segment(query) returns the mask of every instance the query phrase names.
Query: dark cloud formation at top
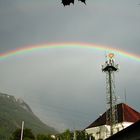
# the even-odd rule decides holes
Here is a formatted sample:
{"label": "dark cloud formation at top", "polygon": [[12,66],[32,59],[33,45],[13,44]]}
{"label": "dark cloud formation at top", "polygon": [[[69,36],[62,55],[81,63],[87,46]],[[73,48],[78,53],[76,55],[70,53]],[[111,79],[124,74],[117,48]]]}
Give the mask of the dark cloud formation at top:
{"label": "dark cloud formation at top", "polygon": [[[101,71],[101,65],[104,61],[104,52],[87,49],[78,49],[66,48],[64,49],[51,49],[46,51],[34,52],[13,57],[0,61],[0,91],[9,94],[13,94],[26,100],[38,116],[47,123],[55,126],[60,129],[71,128],[84,128],[92,121],[97,118],[99,114],[105,110],[105,76]],[[108,0],[104,1],[88,0],[86,6],[80,2],[75,1],[75,5],[66,7],[64,8],[62,4],[58,1],[31,0],[27,1],[11,0],[0,0],[0,51],[1,53],[5,52],[26,46],[57,42],[79,42],[94,43],[121,49],[125,51],[139,55],[140,51],[139,44],[140,46],[140,30],[139,26],[140,20],[140,12],[139,1],[126,0],[122,1],[120,0],[116,1]],[[119,102],[124,101],[124,91],[126,88],[127,96],[127,103],[138,110],[140,109],[139,100],[139,77],[140,62],[139,62],[117,55],[116,60],[121,66],[120,72],[116,76],[116,94],[120,97]]]}
{"label": "dark cloud formation at top", "polygon": [[[71,3],[74,4],[75,0],[62,0],[62,4],[65,6],[69,6]],[[77,0],[83,2],[85,4],[86,4],[86,0]]]}

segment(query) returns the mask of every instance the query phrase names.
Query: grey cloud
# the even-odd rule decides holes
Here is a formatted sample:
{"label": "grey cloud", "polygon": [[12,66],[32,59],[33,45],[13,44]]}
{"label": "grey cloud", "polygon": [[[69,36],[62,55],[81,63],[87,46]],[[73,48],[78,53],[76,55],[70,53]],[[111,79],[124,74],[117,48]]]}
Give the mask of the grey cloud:
{"label": "grey cloud", "polygon": [[[0,62],[0,88],[2,92],[5,92],[22,98],[29,103],[37,115],[44,121],[61,129],[70,128],[84,128],[101,114],[105,109],[105,75],[101,71],[101,65],[104,61],[104,52],[96,51],[93,49],[76,49],[68,48],[62,49],[49,49],[45,51],[36,52],[10,57]],[[121,1],[123,0],[114,1],[110,0],[104,1],[98,1],[88,0],[87,6],[77,2],[74,6],[66,7],[65,8],[57,1],[40,1],[36,0],[24,1],[13,0],[12,2],[9,0],[0,1],[0,52],[4,52],[25,46],[54,42],[78,42],[95,43],[124,50],[127,52],[139,54],[140,34],[139,24],[140,20],[138,1],[127,0]],[[133,61],[118,54],[116,59],[121,66],[120,72],[116,76],[116,92],[123,102],[124,100],[124,90],[126,87],[127,93],[128,103],[138,110],[140,108],[138,99],[139,99],[139,73],[140,66],[139,62]]]}

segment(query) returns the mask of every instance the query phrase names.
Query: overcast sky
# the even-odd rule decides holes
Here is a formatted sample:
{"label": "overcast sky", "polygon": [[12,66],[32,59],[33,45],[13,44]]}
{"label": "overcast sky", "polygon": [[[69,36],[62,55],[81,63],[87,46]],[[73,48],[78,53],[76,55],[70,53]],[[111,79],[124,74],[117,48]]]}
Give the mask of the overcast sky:
{"label": "overcast sky", "polygon": [[[106,102],[105,99],[105,75],[101,70],[101,66],[104,62],[104,52],[92,49],[68,48],[55,48],[47,50],[29,53],[10,57],[0,62],[0,91],[24,99],[31,107],[36,114],[46,123],[60,130],[63,130],[67,128],[74,129],[83,129],[86,127],[105,111]],[[51,43],[76,42],[81,42],[93,44],[99,44],[103,46],[109,46],[112,48],[117,48],[133,54],[140,55],[140,0],[87,0],[87,6],[80,2],[76,1],[75,4],[64,8],[60,0],[0,0],[0,53],[6,53],[6,52],[27,46]],[[116,55],[116,61],[120,66],[120,70],[116,75],[116,94],[119,99],[118,102],[124,102],[124,94],[126,88],[127,98],[127,103],[140,112],[140,106],[139,102],[140,96],[140,86],[139,88],[140,78],[139,72],[140,68],[140,61],[135,61],[117,54]]]}

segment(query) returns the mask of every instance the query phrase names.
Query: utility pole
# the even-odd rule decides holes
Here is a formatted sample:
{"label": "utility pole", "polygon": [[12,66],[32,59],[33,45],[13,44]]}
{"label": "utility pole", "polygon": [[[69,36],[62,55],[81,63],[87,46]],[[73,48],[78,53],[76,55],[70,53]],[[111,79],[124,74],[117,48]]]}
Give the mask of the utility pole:
{"label": "utility pole", "polygon": [[110,136],[114,134],[114,127],[117,122],[118,122],[117,112],[116,99],[117,101],[115,94],[115,76],[114,74],[117,70],[118,72],[118,64],[115,64],[114,59],[114,55],[115,54],[111,53],[107,56],[107,59],[104,65],[102,65],[102,71],[106,73],[106,103],[108,112],[107,110],[106,115],[106,124],[109,125],[110,125]]}
{"label": "utility pole", "polygon": [[77,140],[77,136],[76,131],[75,129],[74,132],[73,140]]}
{"label": "utility pole", "polygon": [[127,101],[126,89],[125,90],[125,94],[124,92],[125,96],[124,94],[125,98],[125,103],[126,105]]}
{"label": "utility pole", "polygon": [[21,132],[21,139],[19,140],[23,140],[23,135],[24,125],[24,121],[22,121],[22,125]]}

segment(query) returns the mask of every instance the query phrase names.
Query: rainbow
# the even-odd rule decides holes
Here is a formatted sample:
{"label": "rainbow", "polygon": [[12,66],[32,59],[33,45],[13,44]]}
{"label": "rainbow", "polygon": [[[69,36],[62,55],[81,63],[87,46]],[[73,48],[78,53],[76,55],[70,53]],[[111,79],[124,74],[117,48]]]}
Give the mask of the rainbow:
{"label": "rainbow", "polygon": [[56,43],[51,44],[47,44],[37,45],[22,47],[23,48],[13,50],[5,53],[1,53],[0,56],[0,60],[2,60],[12,56],[14,56],[26,53],[31,53],[35,51],[40,51],[53,48],[83,48],[92,49],[100,51],[105,51],[110,52],[121,55],[122,56],[127,57],[127,58],[135,60],[140,62],[140,56],[133,54],[129,53],[119,49],[113,48],[106,46],[99,45],[95,44],[79,43]]}

